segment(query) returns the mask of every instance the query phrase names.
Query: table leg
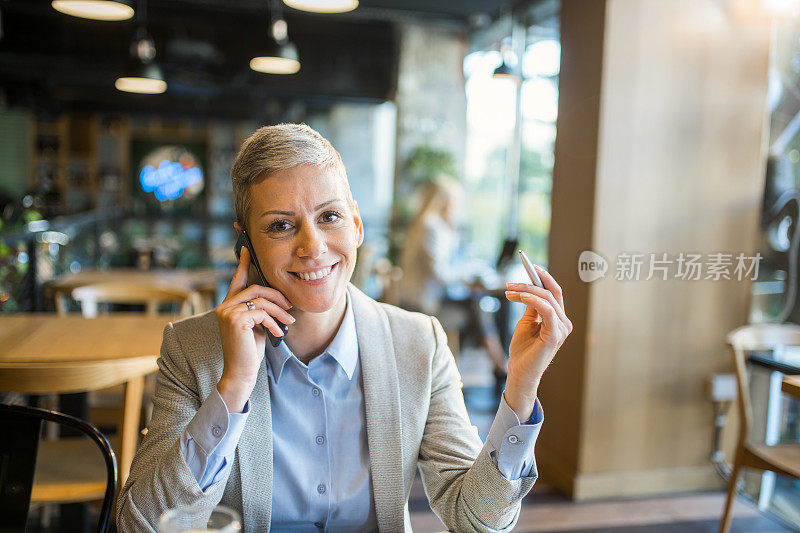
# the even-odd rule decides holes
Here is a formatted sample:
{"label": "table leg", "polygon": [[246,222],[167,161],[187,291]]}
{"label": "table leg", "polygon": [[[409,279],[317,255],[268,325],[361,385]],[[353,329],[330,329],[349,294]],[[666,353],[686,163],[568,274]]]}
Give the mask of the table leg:
{"label": "table leg", "polygon": [[138,443],[142,398],[144,387],[144,376],[139,376],[127,382],[124,386],[124,396],[123,407],[118,426],[118,449],[119,453],[118,464],[118,491],[122,488],[128,476],[132,460]]}
{"label": "table leg", "polygon": [[[59,398],[59,410],[63,413],[73,416],[82,420],[89,420],[88,393],[75,393],[73,394],[62,394]],[[81,436],[82,433],[65,427],[62,431],[62,436]]]}

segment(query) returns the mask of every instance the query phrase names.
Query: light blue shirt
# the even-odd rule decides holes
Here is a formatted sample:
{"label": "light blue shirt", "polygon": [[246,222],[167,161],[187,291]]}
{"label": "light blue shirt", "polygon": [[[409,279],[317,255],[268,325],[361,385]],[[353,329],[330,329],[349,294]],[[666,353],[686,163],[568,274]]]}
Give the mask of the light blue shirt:
{"label": "light blue shirt", "polygon": [[[268,367],[273,437],[273,477],[271,531],[345,532],[377,530],[371,485],[364,403],[355,324],[349,294],[344,319],[335,337],[324,353],[306,365],[294,356],[284,342],[275,349],[267,342],[266,356]],[[242,414],[230,413],[215,388],[181,435],[182,452],[192,472],[203,490],[225,477],[232,464],[235,450],[249,412],[249,401]],[[534,470],[534,445],[543,421],[542,407],[537,399],[531,420],[523,425],[503,397],[487,438],[487,450],[494,463],[506,478],[512,480],[531,475]]]}

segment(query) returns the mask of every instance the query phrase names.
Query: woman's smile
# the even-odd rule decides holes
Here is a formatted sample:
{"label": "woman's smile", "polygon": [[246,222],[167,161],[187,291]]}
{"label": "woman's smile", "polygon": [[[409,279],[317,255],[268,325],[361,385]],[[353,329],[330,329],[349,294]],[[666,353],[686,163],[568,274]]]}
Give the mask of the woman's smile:
{"label": "woman's smile", "polygon": [[323,285],[329,281],[338,264],[338,262],[328,266],[312,270],[307,270],[292,272],[291,273],[301,281],[313,286]]}

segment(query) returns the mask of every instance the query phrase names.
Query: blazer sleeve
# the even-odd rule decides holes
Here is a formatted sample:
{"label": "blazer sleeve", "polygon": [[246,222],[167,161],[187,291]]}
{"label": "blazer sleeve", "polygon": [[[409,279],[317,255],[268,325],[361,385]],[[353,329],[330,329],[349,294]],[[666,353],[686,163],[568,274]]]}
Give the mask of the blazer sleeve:
{"label": "blazer sleeve", "polygon": [[484,532],[511,531],[519,516],[521,501],[533,486],[536,478],[535,468],[532,476],[511,480],[506,479],[491,460],[474,427],[470,424],[463,398],[461,378],[452,355],[447,345],[444,331],[436,318],[431,317],[436,346],[432,360],[430,405],[419,453],[418,466],[432,508],[450,531],[475,531]]}
{"label": "blazer sleeve", "polygon": [[156,532],[161,513],[170,508],[191,505],[192,513],[200,524],[205,524],[213,509],[222,499],[228,475],[223,476],[203,492],[181,451],[180,437],[183,430],[195,416],[202,403],[196,375],[188,363],[172,324],[168,323],[164,330],[153,401],[154,407],[148,431],[134,457],[129,476],[117,499],[117,527],[120,532]]}

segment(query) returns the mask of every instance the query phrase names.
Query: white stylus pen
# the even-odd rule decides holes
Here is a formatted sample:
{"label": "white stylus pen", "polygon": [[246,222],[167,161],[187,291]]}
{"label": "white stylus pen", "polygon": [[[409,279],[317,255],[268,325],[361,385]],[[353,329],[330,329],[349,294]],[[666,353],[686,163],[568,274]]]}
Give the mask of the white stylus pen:
{"label": "white stylus pen", "polygon": [[527,273],[533,284],[541,288],[544,288],[540,278],[537,273],[532,263],[523,250],[519,250],[520,257],[523,265]]}

